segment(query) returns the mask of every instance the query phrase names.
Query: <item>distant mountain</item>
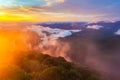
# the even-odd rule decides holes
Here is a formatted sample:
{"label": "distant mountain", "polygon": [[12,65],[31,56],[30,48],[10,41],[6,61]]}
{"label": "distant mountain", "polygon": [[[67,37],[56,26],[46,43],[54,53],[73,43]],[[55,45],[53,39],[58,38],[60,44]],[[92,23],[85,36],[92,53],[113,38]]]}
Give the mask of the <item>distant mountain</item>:
{"label": "distant mountain", "polygon": [[58,22],[54,23],[55,22],[51,23],[39,23],[36,25],[40,25],[46,27],[57,28],[70,30],[71,29],[79,29],[83,27],[86,23],[87,22]]}

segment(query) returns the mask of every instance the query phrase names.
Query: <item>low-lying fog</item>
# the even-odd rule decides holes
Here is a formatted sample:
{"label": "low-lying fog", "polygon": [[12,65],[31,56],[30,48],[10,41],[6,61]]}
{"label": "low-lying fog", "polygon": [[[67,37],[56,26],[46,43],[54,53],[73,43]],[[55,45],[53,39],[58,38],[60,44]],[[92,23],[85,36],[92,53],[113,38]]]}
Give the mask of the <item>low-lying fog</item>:
{"label": "low-lying fog", "polygon": [[[78,36],[74,36],[74,33],[80,32],[82,30],[67,30],[57,29],[45,28],[41,26],[33,26],[27,25],[29,26],[24,25],[20,25],[25,27],[23,28],[19,28],[13,29],[15,28],[10,29],[6,27],[5,28],[1,28],[0,33],[0,39],[4,39],[0,41],[1,44],[0,49],[2,49],[0,52],[5,53],[4,57],[11,56],[15,55],[17,54],[13,54],[13,52],[18,51],[22,51],[33,50],[37,52],[42,52],[40,53],[48,54],[52,56],[61,56],[65,58],[66,60],[71,61],[75,63],[79,63],[84,66],[88,66],[96,70],[102,74],[102,76],[109,78],[107,79],[110,80],[120,80],[120,58],[119,59],[120,53],[120,48],[119,44],[120,44],[115,41],[120,41],[115,38],[111,39],[99,40],[95,40],[88,38],[83,38]],[[9,51],[5,52],[6,48],[7,50],[11,50],[12,48],[12,52],[8,54]],[[9,45],[9,48],[7,47],[8,48],[5,47]],[[2,44],[3,45],[5,45],[3,48]],[[0,56],[1,57],[3,57],[3,56]]]}

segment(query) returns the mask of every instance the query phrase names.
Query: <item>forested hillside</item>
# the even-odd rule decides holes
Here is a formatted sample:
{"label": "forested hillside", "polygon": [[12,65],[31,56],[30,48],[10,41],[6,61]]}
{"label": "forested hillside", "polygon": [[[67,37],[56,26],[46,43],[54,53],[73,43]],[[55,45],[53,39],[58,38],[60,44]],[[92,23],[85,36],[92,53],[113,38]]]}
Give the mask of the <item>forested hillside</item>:
{"label": "forested hillside", "polygon": [[27,54],[20,56],[19,54],[19,59],[16,60],[15,65],[11,65],[6,67],[5,66],[3,71],[0,71],[0,80],[100,80],[97,75],[97,74],[90,70],[90,69],[82,67],[82,66],[71,63],[66,61],[64,58],[60,57],[56,58],[57,57],[51,57],[51,56],[39,53],[29,52],[30,53],[25,53]]}

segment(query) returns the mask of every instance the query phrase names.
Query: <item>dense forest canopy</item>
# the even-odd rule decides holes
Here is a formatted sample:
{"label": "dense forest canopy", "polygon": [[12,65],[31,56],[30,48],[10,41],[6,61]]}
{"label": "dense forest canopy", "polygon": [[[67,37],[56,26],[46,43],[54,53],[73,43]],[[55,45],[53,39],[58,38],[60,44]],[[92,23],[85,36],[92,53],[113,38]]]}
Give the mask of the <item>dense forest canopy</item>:
{"label": "dense forest canopy", "polygon": [[91,71],[90,69],[82,67],[82,66],[71,63],[66,61],[64,58],[60,57],[52,57],[48,55],[42,54],[40,53],[31,52],[27,53],[21,56],[20,54],[19,59],[17,59],[14,65],[9,65],[5,67],[2,70],[4,71],[0,71],[0,80],[100,80],[97,74],[96,73]]}

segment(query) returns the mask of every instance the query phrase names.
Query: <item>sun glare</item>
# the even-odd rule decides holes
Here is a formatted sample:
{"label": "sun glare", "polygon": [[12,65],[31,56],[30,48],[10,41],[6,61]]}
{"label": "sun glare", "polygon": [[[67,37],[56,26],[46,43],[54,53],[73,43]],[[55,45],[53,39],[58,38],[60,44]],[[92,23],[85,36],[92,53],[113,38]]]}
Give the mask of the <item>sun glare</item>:
{"label": "sun glare", "polygon": [[15,31],[17,32],[11,31],[0,31],[0,67],[3,66],[11,64],[14,62],[14,58],[17,56],[19,52],[27,50],[26,40],[27,36],[27,34],[23,32],[19,32]]}

